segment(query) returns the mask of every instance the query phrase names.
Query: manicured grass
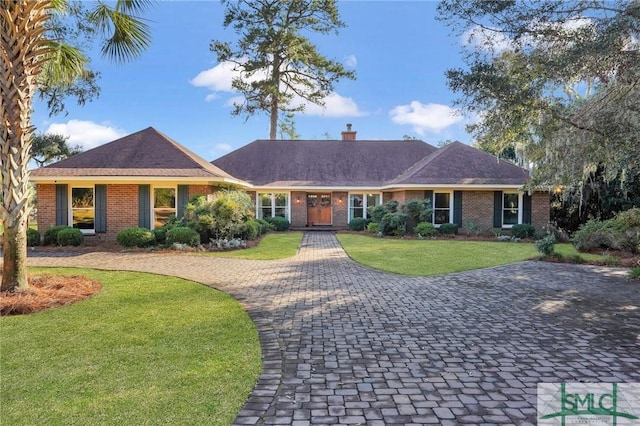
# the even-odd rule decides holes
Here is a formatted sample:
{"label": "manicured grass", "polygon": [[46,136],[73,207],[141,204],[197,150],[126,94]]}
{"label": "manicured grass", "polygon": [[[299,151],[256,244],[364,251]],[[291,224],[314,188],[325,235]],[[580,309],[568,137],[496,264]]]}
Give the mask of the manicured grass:
{"label": "manicured grass", "polygon": [[351,234],[338,234],[338,239],[349,256],[363,265],[388,272],[406,275],[429,276],[482,268],[513,263],[538,257],[538,253],[532,243],[496,242],[449,240],[402,240],[375,238],[370,236]]}
{"label": "manicured grass", "polygon": [[67,269],[38,269],[38,271],[63,274],[83,274],[102,282],[103,288],[100,293],[82,302],[30,315],[0,318],[2,333],[0,349],[1,393],[0,416],[4,425],[58,424],[230,424],[248,395],[261,371],[261,352],[256,328],[238,303],[226,295],[196,283],[176,278],[138,273]]}
{"label": "manicured grass", "polygon": [[576,256],[580,256],[583,260],[588,261],[604,261],[608,258],[606,255],[602,255],[589,253],[584,253],[577,251],[573,244],[569,243],[559,243],[554,246],[555,251],[565,257]]}
{"label": "manicured grass", "polygon": [[303,233],[299,232],[284,232],[280,233],[270,233],[265,235],[256,247],[240,250],[236,250],[217,252],[208,252],[203,254],[209,256],[257,260],[272,260],[281,259],[294,256],[296,254],[302,239]]}

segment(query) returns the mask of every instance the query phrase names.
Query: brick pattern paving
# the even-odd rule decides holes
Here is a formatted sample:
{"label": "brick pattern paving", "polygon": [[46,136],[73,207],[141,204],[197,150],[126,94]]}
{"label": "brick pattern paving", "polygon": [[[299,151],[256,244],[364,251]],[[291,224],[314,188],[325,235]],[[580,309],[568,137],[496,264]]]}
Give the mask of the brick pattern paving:
{"label": "brick pattern paving", "polygon": [[396,276],[368,269],[349,260],[332,233],[306,233],[297,257],[280,261],[247,261],[178,254],[93,253],[64,257],[31,257],[31,264],[134,270],[174,275],[201,282],[231,294],[245,307],[258,327],[263,348],[263,373],[234,423],[299,425],[320,424],[384,425],[397,424],[536,424],[536,385],[540,382],[640,382],[640,287],[624,278],[625,270],[531,262],[429,278]]}

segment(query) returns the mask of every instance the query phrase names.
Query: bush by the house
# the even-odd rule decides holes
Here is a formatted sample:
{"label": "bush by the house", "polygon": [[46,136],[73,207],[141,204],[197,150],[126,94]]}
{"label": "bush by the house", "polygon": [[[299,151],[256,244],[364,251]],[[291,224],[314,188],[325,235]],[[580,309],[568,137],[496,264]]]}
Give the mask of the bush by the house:
{"label": "bush by the house", "polygon": [[457,234],[458,230],[458,225],[453,223],[444,223],[446,224],[441,224],[439,228],[438,229],[441,234],[450,235],[452,235]]}
{"label": "bush by the house", "polygon": [[517,224],[512,226],[511,231],[513,237],[522,239],[527,238],[533,238],[535,234],[535,226],[528,224]]}
{"label": "bush by the house", "polygon": [[375,222],[372,222],[367,225],[367,231],[370,233],[372,233],[377,234],[379,231],[379,224]]}
{"label": "bush by the house", "polygon": [[231,239],[241,237],[246,228],[245,222],[253,218],[254,214],[254,207],[251,198],[246,192],[233,189],[226,189],[215,192],[210,202],[203,196],[196,197],[189,202],[185,208],[184,218],[188,227],[199,233],[202,241],[208,241],[212,239]]}
{"label": "bush by the house", "polygon": [[290,225],[289,221],[285,218],[280,216],[277,216],[273,217],[268,217],[264,219],[270,224],[273,225],[276,231],[286,231],[288,230]]}
{"label": "bush by the house", "polygon": [[116,240],[119,245],[126,248],[141,247],[148,247],[155,244],[156,240],[154,232],[149,229],[138,227],[123,228],[116,236]]}
{"label": "bush by the house", "polygon": [[57,235],[57,241],[58,245],[63,246],[78,246],[82,244],[84,237],[82,233],[79,229],[68,227],[59,231]]}
{"label": "bush by the house", "polygon": [[400,212],[400,205],[395,199],[384,204],[368,208],[368,212],[372,219],[372,221],[378,224],[379,231],[384,235],[400,236],[406,234],[406,225],[408,214]]}
{"label": "bush by the house", "polygon": [[27,230],[27,245],[30,247],[39,246],[41,242],[41,238],[40,234],[37,230],[29,228]]}
{"label": "bush by the house", "polygon": [[415,233],[420,236],[425,237],[431,237],[436,235],[437,234],[437,230],[433,224],[429,222],[421,222],[416,225],[415,229]]}
{"label": "bush by the house", "polygon": [[245,224],[245,230],[243,234],[242,238],[246,240],[255,240],[261,233],[261,225],[258,221],[254,219],[249,219]]}
{"label": "bush by the house", "polygon": [[535,242],[535,246],[538,252],[539,252],[545,256],[555,256],[555,250],[554,245],[556,241],[553,236],[549,235]]}
{"label": "bush by the house", "polygon": [[194,247],[200,245],[200,234],[193,229],[183,226],[177,226],[167,231],[166,236],[166,242],[168,245],[172,245],[175,243],[188,245]]}
{"label": "bush by the house", "polygon": [[407,215],[407,231],[418,233],[415,230],[415,226],[419,223],[429,221],[431,217],[432,209],[430,200],[426,199],[413,199],[401,206],[401,211]]}
{"label": "bush by the house", "polygon": [[624,235],[624,231],[618,222],[612,220],[600,221],[592,219],[580,227],[578,231],[573,234],[573,243],[577,250],[586,250],[602,248],[608,248],[617,250],[622,248],[621,243]]}
{"label": "bush by the house", "polygon": [[57,245],[58,243],[58,234],[60,231],[70,227],[63,225],[59,225],[48,228],[45,232],[44,235],[44,245]]}
{"label": "bush by the house", "polygon": [[353,218],[349,223],[348,225],[350,230],[355,231],[364,231],[366,228],[369,222],[366,218],[358,217],[357,218]]}
{"label": "bush by the house", "polygon": [[254,219],[260,226],[260,234],[266,234],[268,231],[273,229],[273,226],[263,219]]}

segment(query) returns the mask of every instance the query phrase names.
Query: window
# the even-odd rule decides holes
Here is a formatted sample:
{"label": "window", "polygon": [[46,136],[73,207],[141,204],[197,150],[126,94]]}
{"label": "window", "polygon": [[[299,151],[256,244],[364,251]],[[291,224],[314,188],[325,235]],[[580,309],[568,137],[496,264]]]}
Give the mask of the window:
{"label": "window", "polygon": [[91,233],[95,232],[94,190],[94,187],[75,187],[71,189],[71,222],[73,227],[79,229],[84,233]]}
{"label": "window", "polygon": [[502,218],[502,222],[503,226],[511,226],[520,223],[520,197],[518,193],[503,193],[503,201]]}
{"label": "window", "polygon": [[434,193],[433,206],[433,224],[438,225],[447,223],[451,223],[451,193]]}
{"label": "window", "polygon": [[258,217],[262,218],[280,216],[289,219],[289,193],[257,193],[257,207]]}
{"label": "window", "polygon": [[380,204],[381,198],[380,194],[350,194],[349,199],[349,220],[356,218],[370,218],[370,215],[368,213],[368,208],[375,206]]}
{"label": "window", "polygon": [[154,227],[160,227],[168,221],[170,216],[176,214],[176,189],[168,187],[154,187],[153,217]]}

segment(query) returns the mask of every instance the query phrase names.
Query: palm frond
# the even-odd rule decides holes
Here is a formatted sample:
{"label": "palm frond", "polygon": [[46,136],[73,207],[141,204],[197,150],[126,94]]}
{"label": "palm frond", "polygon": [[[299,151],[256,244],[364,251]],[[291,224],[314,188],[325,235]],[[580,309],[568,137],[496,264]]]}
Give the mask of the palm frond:
{"label": "palm frond", "polygon": [[40,81],[46,84],[53,82],[62,86],[71,86],[76,80],[87,72],[87,65],[89,61],[80,49],[61,43],[54,41],[49,41],[46,43],[47,53],[43,59],[42,69],[39,77]]}

